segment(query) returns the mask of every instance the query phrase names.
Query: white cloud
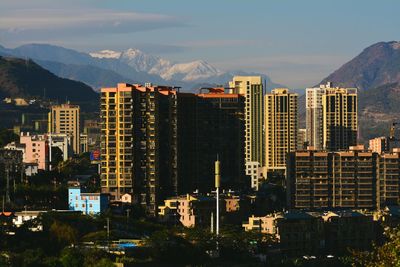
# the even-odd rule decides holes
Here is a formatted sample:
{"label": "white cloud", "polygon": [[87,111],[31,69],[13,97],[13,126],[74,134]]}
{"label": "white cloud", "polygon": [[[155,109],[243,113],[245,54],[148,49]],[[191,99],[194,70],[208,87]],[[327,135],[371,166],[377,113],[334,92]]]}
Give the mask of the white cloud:
{"label": "white cloud", "polygon": [[16,9],[0,12],[0,29],[3,33],[11,35],[16,34],[44,34],[83,35],[105,33],[126,33],[144,31],[172,27],[180,27],[186,25],[183,21],[176,17],[160,14],[128,12],[89,8],[77,9],[42,9]]}

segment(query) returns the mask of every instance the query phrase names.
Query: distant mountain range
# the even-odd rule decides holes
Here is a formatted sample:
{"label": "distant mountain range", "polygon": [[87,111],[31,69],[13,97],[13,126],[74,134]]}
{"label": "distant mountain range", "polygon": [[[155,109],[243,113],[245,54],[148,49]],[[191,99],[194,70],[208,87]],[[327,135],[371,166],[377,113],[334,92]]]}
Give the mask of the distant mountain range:
{"label": "distant mountain range", "polygon": [[[181,86],[189,91],[202,86],[225,85],[235,75],[261,75],[242,71],[230,72],[224,72],[201,60],[185,63],[177,63],[133,49],[121,51],[104,50],[87,54],[56,46],[41,44],[30,44],[11,49],[0,46],[0,55],[18,57],[23,59],[0,58],[0,96],[10,96],[19,94],[42,95],[45,87],[47,96],[61,99],[89,99],[97,96],[90,87],[80,83],[58,78],[54,75],[83,82],[95,88],[114,86],[119,82],[137,83],[152,82],[158,84]],[[365,49],[357,56],[321,81],[322,85],[330,80],[335,86],[354,87],[359,88],[359,116],[360,140],[364,142],[373,137],[388,134],[389,125],[394,121],[400,122],[400,42],[379,42]],[[299,110],[301,126],[304,127],[305,117],[305,97],[301,96],[299,100]],[[283,85],[275,84],[266,75],[262,75],[266,81],[267,90]],[[38,64],[49,71],[43,69],[28,59],[32,59]]]}
{"label": "distant mountain range", "polygon": [[17,58],[1,57],[0,55],[0,98],[9,97],[44,97],[61,102],[68,100],[75,102],[90,102],[97,101],[98,97],[98,93],[94,92],[92,88],[83,83],[58,77],[52,73],[46,70],[31,60],[26,60]]}
{"label": "distant mountain range", "polygon": [[202,60],[197,60],[192,62],[182,63],[172,62],[163,58],[145,53],[137,49],[132,48],[122,51],[104,50],[87,54],[70,49],[46,44],[28,44],[12,49],[10,49],[0,46],[0,54],[32,59],[42,66],[60,77],[81,81],[97,89],[102,87],[113,86],[118,82],[136,82],[140,83],[151,82],[157,84],[180,86],[187,91],[192,91],[203,85],[227,85],[227,82],[235,75],[261,75],[266,82],[266,86],[267,90],[277,87],[285,87],[281,85],[273,83],[267,75],[256,73],[251,73],[242,71],[226,72],[219,70],[210,64]]}

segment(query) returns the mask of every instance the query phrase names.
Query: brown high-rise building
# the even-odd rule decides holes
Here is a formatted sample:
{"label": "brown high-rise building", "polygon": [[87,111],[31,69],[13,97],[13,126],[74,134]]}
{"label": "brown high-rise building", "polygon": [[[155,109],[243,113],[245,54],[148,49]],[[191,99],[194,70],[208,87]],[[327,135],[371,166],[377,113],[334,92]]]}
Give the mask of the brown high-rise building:
{"label": "brown high-rise building", "polygon": [[198,94],[194,94],[182,93],[178,94],[178,159],[179,193],[181,194],[193,191],[197,189],[204,193],[209,192],[214,189],[214,162],[218,156],[221,163],[221,187],[227,189],[241,189],[247,186],[251,183],[246,183],[244,175],[244,150],[245,142],[244,138],[245,128],[244,111],[245,99],[242,95],[225,92],[224,88],[202,88]]}
{"label": "brown high-rise building", "polygon": [[102,191],[110,193],[113,200],[119,200],[124,193],[132,194],[134,201],[141,203],[149,215],[153,216],[157,215],[157,206],[167,197],[192,192],[197,189],[203,192],[208,192],[214,188],[214,162],[218,156],[221,162],[221,187],[228,189],[241,189],[246,185],[244,181],[244,97],[238,94],[225,93],[223,88],[212,88],[204,89],[198,94],[180,93],[171,87],[143,85],[118,84],[117,88],[102,88],[101,93],[101,118],[102,136],[101,148],[102,160],[101,175]]}
{"label": "brown high-rise building", "polygon": [[245,160],[244,156],[245,142],[245,121],[244,117],[245,97],[239,94],[229,93],[224,92],[224,88],[204,88],[196,96],[196,138],[194,145],[196,152],[197,163],[195,179],[196,179],[195,186],[202,192],[208,192],[214,188],[214,162],[218,156],[221,163],[221,187],[225,189],[240,189],[250,186],[250,181],[244,182],[245,168]]}
{"label": "brown high-rise building", "polygon": [[145,85],[147,86],[125,84],[121,83],[115,88],[102,88],[101,93],[101,124],[102,130],[101,152],[102,156],[101,177],[102,191],[112,195],[112,200],[120,200],[122,195],[126,193],[133,194],[134,199],[144,207],[149,215],[153,216],[157,215],[157,205],[170,194],[176,193],[177,189],[177,92],[172,87]]}
{"label": "brown high-rise building", "polygon": [[358,146],[346,151],[335,152],[317,151],[310,150],[294,152],[290,154],[288,162],[288,199],[290,207],[302,209],[352,208],[372,209],[376,207],[376,189],[378,154],[363,149],[363,146]]}
{"label": "brown high-rise building", "polygon": [[396,148],[392,153],[381,154],[379,157],[378,171],[377,192],[377,197],[378,209],[382,209],[389,205],[398,205],[400,200],[400,150]]}
{"label": "brown high-rise building", "polygon": [[48,115],[48,133],[56,133],[67,134],[70,136],[72,145],[73,152],[76,154],[80,154],[80,107],[77,105],[73,105],[68,103],[64,104],[52,106],[50,111]]}
{"label": "brown high-rise building", "polygon": [[357,134],[358,120],[357,113],[358,109],[357,104],[357,88],[325,88],[325,94],[322,95],[323,137],[323,148],[332,151],[345,150],[352,146],[357,145]]}

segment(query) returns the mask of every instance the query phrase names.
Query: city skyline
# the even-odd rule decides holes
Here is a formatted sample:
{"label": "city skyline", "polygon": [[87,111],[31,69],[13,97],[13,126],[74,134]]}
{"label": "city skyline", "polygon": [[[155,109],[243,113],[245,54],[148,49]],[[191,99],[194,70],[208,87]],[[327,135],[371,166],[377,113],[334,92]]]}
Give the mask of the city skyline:
{"label": "city skyline", "polygon": [[400,4],[393,1],[386,1],[387,5],[369,1],[360,4],[341,1],[303,1],[298,3],[290,2],[254,1],[250,3],[232,3],[227,1],[191,3],[152,1],[141,2],[135,1],[118,1],[118,3],[106,1],[57,1],[39,0],[34,3],[4,0],[0,5],[0,44],[10,48],[29,43],[49,43],[88,52],[106,49],[122,50],[132,47],[175,61],[183,62],[203,59],[224,71],[235,70],[242,70],[258,72],[269,75],[274,82],[284,84],[291,88],[304,88],[318,84],[323,78],[371,44],[381,41],[390,41],[395,39],[399,19],[395,12]]}

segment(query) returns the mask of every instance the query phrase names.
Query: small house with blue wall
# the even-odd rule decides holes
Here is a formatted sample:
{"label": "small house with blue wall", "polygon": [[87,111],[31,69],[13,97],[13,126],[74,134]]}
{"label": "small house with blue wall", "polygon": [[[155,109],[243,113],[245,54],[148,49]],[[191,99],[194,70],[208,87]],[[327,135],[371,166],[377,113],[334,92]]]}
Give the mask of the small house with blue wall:
{"label": "small house with blue wall", "polygon": [[90,193],[82,192],[80,186],[73,186],[69,188],[68,192],[69,204],[69,210],[80,211],[84,214],[93,215],[99,214],[107,209],[109,204],[109,198],[108,194],[98,193]]}

